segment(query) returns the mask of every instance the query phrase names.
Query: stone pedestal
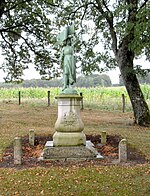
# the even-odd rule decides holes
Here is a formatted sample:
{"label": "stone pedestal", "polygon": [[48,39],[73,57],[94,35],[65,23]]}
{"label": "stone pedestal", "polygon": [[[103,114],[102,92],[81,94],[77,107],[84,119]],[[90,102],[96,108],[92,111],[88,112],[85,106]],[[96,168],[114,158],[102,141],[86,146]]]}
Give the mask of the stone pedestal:
{"label": "stone pedestal", "polygon": [[47,141],[47,142],[44,149],[42,154],[41,155],[40,160],[62,160],[60,159],[67,160],[83,160],[99,158],[103,158],[97,151],[94,147],[94,146],[90,141],[86,141],[86,137],[84,133],[83,134],[84,125],[81,119],[80,114],[80,103],[82,99],[82,96],[77,95],[76,93],[72,94],[62,94],[57,97],[56,97],[58,101],[58,116],[57,120],[55,124],[55,129],[56,131],[53,136],[53,141]]}
{"label": "stone pedestal", "polygon": [[69,95],[63,94],[56,97],[58,101],[58,116],[57,120],[55,124],[55,129],[56,131],[53,136],[53,145],[56,146],[77,146],[86,145],[86,137],[84,133],[83,134],[84,125],[81,119],[80,114],[80,102],[82,99],[82,97],[78,95],[72,94]]}
{"label": "stone pedestal", "polygon": [[84,146],[68,146],[54,147],[53,142],[54,141],[47,141],[47,142],[44,149],[43,153],[40,158],[40,160],[66,160],[68,161],[73,160],[77,160],[81,161],[82,160],[97,159],[103,159],[103,158],[97,151],[94,147],[94,145],[90,142],[92,141],[86,141],[86,145]]}

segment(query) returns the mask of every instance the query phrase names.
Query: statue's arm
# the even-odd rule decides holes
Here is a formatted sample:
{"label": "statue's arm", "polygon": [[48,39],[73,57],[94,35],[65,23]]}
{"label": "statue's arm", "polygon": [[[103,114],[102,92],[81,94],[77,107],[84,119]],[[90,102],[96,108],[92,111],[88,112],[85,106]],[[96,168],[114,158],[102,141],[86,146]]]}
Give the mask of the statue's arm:
{"label": "statue's arm", "polygon": [[63,48],[60,55],[60,68],[63,69],[63,65],[64,53],[64,48]]}

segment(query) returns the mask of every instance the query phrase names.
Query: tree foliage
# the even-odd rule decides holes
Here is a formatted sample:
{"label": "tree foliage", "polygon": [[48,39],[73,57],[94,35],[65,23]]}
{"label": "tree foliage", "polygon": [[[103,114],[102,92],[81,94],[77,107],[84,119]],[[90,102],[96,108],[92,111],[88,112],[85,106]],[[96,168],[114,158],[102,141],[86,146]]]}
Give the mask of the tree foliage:
{"label": "tree foliage", "polygon": [[[55,45],[56,41],[56,37],[62,28],[73,23],[76,29],[76,33],[79,39],[76,49],[77,59],[80,63],[81,69],[84,74],[89,74],[94,71],[101,72],[116,67],[117,63],[115,54],[119,46],[123,43],[124,37],[129,35],[134,26],[134,35],[132,40],[129,44],[130,49],[135,52],[135,58],[143,53],[150,59],[150,11],[149,13],[150,3],[148,0],[125,0],[121,1],[95,0],[78,1],[72,0],[55,0],[54,2],[51,0],[16,0],[15,2],[11,0],[2,0],[0,3],[0,28],[2,55],[6,58],[2,66],[1,66],[7,74],[6,81],[21,80],[23,71],[29,67],[31,63],[35,65],[36,70],[45,78],[49,79],[60,74],[60,70],[58,66],[59,62],[59,52],[60,48]],[[136,22],[129,19],[135,8],[136,10]],[[138,72],[142,70],[139,68]],[[105,66],[101,63],[104,62]]]}
{"label": "tree foliage", "polygon": [[0,42],[2,50],[2,55],[6,58],[2,66],[1,66],[7,74],[6,81],[20,81],[24,70],[28,68],[31,63],[32,63],[36,66],[36,70],[40,72],[41,75],[45,75],[50,78],[51,77],[58,74],[57,66],[53,66],[58,60],[57,55],[54,56],[52,49],[50,48],[50,44],[53,40],[53,36],[55,29],[53,26],[49,10],[51,7],[56,7],[51,0],[45,0],[41,1],[33,0],[18,0],[14,1],[10,0],[2,0],[0,4],[0,33],[1,37]]}
{"label": "tree foliage", "polygon": [[[118,0],[114,1],[106,0],[95,0],[77,1],[71,0],[67,2],[63,0],[59,2],[59,6],[62,12],[57,12],[57,18],[60,20],[55,23],[63,26],[68,25],[74,23],[76,27],[76,31],[80,38],[80,43],[77,47],[80,52],[79,59],[82,63],[82,70],[86,75],[94,71],[104,71],[116,67],[118,64],[117,54],[118,50],[124,42],[128,37],[128,44],[129,50],[133,51],[135,59],[144,53],[149,61],[150,59],[150,41],[150,2],[147,0],[144,1],[140,0],[124,0],[122,1]],[[142,72],[139,66],[134,65],[134,71]],[[85,35],[86,39],[82,39],[83,35]],[[105,63],[105,68],[101,63]]]}
{"label": "tree foliage", "polygon": [[[139,83],[142,84],[150,84],[150,73],[148,73],[143,75],[139,74],[137,75],[138,77]],[[119,85],[122,86],[124,85],[124,83],[121,76],[119,78]]]}

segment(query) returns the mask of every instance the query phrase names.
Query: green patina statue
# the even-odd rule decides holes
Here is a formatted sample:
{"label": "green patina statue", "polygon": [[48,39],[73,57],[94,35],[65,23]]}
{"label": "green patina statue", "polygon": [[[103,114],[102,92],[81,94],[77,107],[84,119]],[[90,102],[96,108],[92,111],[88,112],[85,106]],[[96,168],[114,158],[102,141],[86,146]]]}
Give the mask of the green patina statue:
{"label": "green patina statue", "polygon": [[60,58],[60,63],[61,67],[63,70],[63,82],[64,86],[62,90],[62,93],[65,94],[77,94],[76,90],[73,90],[71,86],[76,82],[76,63],[74,53],[74,40],[73,42],[74,34],[74,26],[67,26],[58,36],[58,43],[63,45],[63,47]]}
{"label": "green patina statue", "polygon": [[65,45],[62,50],[61,59],[61,67],[63,70],[63,75],[64,85],[64,89],[68,88],[76,82],[76,69],[74,53],[73,48],[71,44],[71,38],[67,38]]}

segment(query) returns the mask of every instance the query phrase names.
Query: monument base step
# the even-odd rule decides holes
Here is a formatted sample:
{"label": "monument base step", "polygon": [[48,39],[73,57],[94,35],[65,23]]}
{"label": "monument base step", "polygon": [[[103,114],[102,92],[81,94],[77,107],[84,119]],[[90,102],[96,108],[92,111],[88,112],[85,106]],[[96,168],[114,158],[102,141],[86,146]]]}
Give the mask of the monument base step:
{"label": "monument base step", "polygon": [[53,145],[53,141],[47,141],[47,142],[40,158],[40,160],[68,160],[72,161],[77,160],[84,160],[95,159],[100,158],[98,159],[103,159],[103,156],[100,155],[94,147],[93,143],[90,142],[92,141],[86,141],[86,145],[84,146],[74,146],[54,147]]}

